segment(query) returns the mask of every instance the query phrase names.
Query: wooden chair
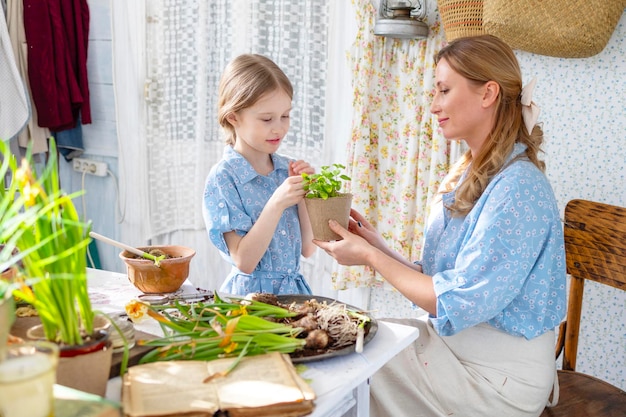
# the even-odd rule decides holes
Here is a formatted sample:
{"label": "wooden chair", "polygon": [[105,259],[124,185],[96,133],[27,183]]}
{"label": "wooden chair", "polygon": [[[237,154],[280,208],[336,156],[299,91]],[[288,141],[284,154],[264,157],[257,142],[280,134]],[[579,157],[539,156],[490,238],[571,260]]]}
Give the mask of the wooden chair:
{"label": "wooden chair", "polygon": [[[557,358],[563,350],[562,370],[557,371],[560,388],[559,403],[554,407],[547,407],[540,417],[595,417],[626,416],[626,392],[602,380],[575,371],[577,349],[584,285],[585,280],[590,280],[626,291],[626,208],[583,200],[572,200],[566,205],[564,230],[567,271],[571,277],[567,316],[566,321],[561,324],[556,352]],[[594,315],[600,315],[603,311],[597,311]]]}

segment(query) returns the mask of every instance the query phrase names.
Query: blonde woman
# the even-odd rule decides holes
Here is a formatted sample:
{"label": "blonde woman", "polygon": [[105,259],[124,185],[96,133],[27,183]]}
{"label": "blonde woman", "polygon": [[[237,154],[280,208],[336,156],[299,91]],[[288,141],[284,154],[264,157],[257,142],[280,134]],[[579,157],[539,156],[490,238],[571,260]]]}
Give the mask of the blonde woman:
{"label": "blonde woman", "polygon": [[331,227],[344,238],[341,242],[315,242],[340,263],[346,265],[367,265],[373,268],[413,303],[430,313],[426,319],[395,320],[419,327],[419,339],[379,371],[371,380],[371,414],[378,417],[397,416],[539,416],[547,403],[555,381],[554,331],[566,313],[566,283],[564,243],[558,207],[553,191],[544,173],[544,163],[538,158],[544,134],[536,122],[539,110],[530,97],[532,86],[523,89],[520,68],[511,47],[491,35],[456,39],[436,55],[436,92],[430,109],[447,140],[464,140],[469,149],[448,175],[427,227],[422,259],[412,263],[387,248],[379,234],[361,214],[354,210],[347,230],[331,221]]}

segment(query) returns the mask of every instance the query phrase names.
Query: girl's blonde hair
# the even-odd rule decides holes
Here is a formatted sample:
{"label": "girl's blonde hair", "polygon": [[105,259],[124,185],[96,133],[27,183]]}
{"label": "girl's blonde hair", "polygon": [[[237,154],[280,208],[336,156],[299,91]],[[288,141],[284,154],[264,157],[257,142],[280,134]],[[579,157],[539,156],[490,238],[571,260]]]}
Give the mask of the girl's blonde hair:
{"label": "girl's blonde hair", "polygon": [[281,89],[292,98],[293,94],[293,88],[291,82],[282,70],[271,60],[264,56],[256,54],[244,54],[237,57],[228,64],[220,80],[218,102],[218,120],[224,131],[226,143],[231,146],[235,144],[236,136],[234,128],[227,119],[229,115],[251,106],[267,93]]}
{"label": "girl's blonde hair", "polygon": [[455,195],[455,201],[449,208],[454,216],[467,215],[486,188],[491,179],[502,169],[516,142],[527,144],[525,156],[541,170],[545,171],[545,163],[538,158],[543,140],[543,133],[540,126],[535,125],[531,132],[526,131],[522,118],[522,106],[521,101],[522,81],[521,72],[517,59],[512,50],[506,43],[490,34],[456,39],[438,52],[435,57],[435,65],[444,58],[453,70],[477,85],[483,85],[489,81],[495,81],[501,87],[497,102],[495,123],[486,141],[474,159],[468,150],[453,167],[442,188],[444,192],[450,192],[457,184],[460,177],[469,165],[466,178],[459,185]]}

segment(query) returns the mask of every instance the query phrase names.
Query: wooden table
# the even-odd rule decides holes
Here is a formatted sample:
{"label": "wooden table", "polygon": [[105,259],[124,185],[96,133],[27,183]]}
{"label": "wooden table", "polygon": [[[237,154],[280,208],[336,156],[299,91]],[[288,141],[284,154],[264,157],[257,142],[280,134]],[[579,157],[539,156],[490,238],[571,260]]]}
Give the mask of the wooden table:
{"label": "wooden table", "polygon": [[[341,417],[348,411],[359,417],[369,417],[369,378],[388,361],[418,337],[418,330],[412,327],[379,321],[376,336],[366,344],[362,353],[357,353],[306,363],[306,370],[302,375],[310,384],[316,393],[316,408],[310,417]],[[107,313],[113,313],[123,311],[125,304],[141,293],[128,280],[125,274],[90,269],[88,275],[90,296],[96,308]],[[120,401],[121,379],[115,376],[109,382],[106,397],[111,400]],[[136,330],[149,334],[161,335],[160,327],[153,319],[136,325]],[[200,290],[189,283],[185,283],[177,293],[194,293]]]}

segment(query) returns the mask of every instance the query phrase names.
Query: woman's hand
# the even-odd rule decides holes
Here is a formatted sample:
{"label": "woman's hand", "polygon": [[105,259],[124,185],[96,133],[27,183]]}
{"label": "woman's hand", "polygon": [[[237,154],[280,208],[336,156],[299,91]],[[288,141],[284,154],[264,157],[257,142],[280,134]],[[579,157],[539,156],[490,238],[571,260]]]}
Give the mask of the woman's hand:
{"label": "woman's hand", "polygon": [[367,221],[365,217],[355,210],[351,208],[349,222],[347,230],[337,223],[333,221],[329,222],[331,229],[344,238],[343,240],[334,242],[325,242],[314,240],[314,243],[325,251],[343,265],[367,265],[375,268],[374,264],[377,258],[381,254],[393,259],[412,269],[421,272],[421,266],[414,264],[405,258],[400,254],[391,250],[387,245],[380,233]]}
{"label": "woman's hand", "polygon": [[385,251],[386,247],[386,244],[382,237],[374,227],[368,222],[364,216],[354,209],[350,209],[350,217],[348,227],[348,231],[349,231],[360,236],[373,246],[380,250]]}
{"label": "woman's hand", "polygon": [[[329,227],[343,239],[337,241],[327,242],[313,239],[313,243],[327,252],[331,256],[336,259],[339,264],[344,265],[369,265],[368,257],[375,249],[366,239],[358,235],[347,230],[334,220],[329,220]],[[350,222],[354,223],[353,227],[359,228],[358,223],[351,219]]]}

